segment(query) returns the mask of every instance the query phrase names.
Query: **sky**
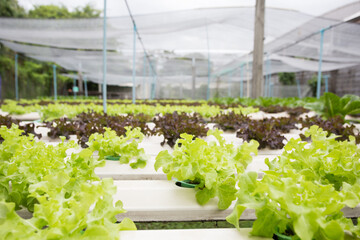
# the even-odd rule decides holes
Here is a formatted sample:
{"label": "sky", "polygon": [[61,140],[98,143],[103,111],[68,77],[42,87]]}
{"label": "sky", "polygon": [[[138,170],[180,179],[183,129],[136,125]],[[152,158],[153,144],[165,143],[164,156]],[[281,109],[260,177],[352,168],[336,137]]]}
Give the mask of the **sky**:
{"label": "sky", "polygon": [[[255,6],[255,0],[128,0],[129,5],[134,15],[139,14],[146,14],[182,10],[201,8],[216,7],[252,6]],[[305,13],[316,16],[318,16],[336,8],[353,2],[359,2],[360,0],[266,0],[266,6],[280,8],[296,10]],[[28,10],[31,9],[35,5],[54,4],[59,5],[63,5],[71,9],[79,6],[83,6],[89,3],[97,9],[103,9],[103,0],[18,0],[21,6]],[[107,14],[109,17],[122,16],[127,16],[128,14],[124,0],[107,0]]]}

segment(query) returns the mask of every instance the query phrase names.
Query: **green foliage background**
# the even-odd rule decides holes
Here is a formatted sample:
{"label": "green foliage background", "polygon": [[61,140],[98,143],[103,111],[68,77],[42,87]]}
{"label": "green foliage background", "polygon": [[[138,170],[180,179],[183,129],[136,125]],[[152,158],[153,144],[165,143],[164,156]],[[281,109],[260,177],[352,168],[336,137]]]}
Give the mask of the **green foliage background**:
{"label": "green foliage background", "polygon": [[281,72],[283,73],[279,73],[279,82],[283,84],[284,85],[294,85],[295,83],[295,73],[285,72]]}
{"label": "green foliage background", "polygon": [[[44,96],[53,96],[53,72],[52,63],[41,62],[27,58],[19,53],[18,64],[19,97],[29,99]],[[89,4],[83,7],[78,7],[73,11],[69,11],[65,6],[49,5],[40,5],[36,6],[27,13],[19,4],[17,0],[0,0],[0,17],[27,18],[57,19],[64,18],[92,18],[100,16],[101,11],[95,9]],[[0,74],[2,79],[1,92],[1,98],[3,99],[8,98],[15,99],[15,53],[9,49],[0,44]],[[58,74],[65,71],[59,65],[57,68],[58,93],[63,94],[66,92],[66,83],[73,80]]]}

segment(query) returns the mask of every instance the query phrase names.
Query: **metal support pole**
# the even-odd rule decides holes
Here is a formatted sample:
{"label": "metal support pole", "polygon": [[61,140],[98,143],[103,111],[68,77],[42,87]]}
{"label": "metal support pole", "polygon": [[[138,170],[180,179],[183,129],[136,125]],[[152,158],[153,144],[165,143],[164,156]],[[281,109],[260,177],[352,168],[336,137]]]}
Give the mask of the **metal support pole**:
{"label": "metal support pole", "polygon": [[325,92],[328,92],[328,81],[329,75],[324,75],[325,81]]}
{"label": "metal support pole", "polygon": [[191,96],[193,100],[196,98],[196,58],[193,57],[192,60],[192,91]]}
{"label": "metal support pole", "polygon": [[209,100],[210,98],[210,87],[211,77],[211,73],[210,56],[210,51],[209,40],[208,31],[207,22],[206,25],[206,34],[207,42],[208,58],[208,78],[207,91],[206,100]]}
{"label": "metal support pole", "polygon": [[265,69],[265,78],[264,87],[264,91],[263,95],[264,97],[268,97],[268,91],[269,93],[268,88],[268,54],[266,54]]}
{"label": "metal support pole", "polygon": [[243,95],[243,89],[244,73],[244,68],[243,70],[244,65],[242,64],[240,68],[240,96],[242,99]]}
{"label": "metal support pole", "polygon": [[299,79],[296,79],[298,93],[298,97],[301,98],[301,90],[300,83]]}
{"label": "metal support pole", "polygon": [[107,113],[107,107],[106,103],[107,99],[107,84],[106,80],[107,64],[107,42],[106,33],[107,25],[106,21],[107,19],[106,11],[107,6],[106,1],[108,0],[104,0],[104,6],[103,13],[104,11],[103,22],[103,109],[104,113]]}
{"label": "metal support pole", "polygon": [[153,100],[154,98],[153,94],[154,90],[154,82],[155,74],[152,78],[152,80],[150,86],[150,100]]}
{"label": "metal support pole", "polygon": [[272,75],[271,68],[271,60],[269,60],[268,65],[268,97],[272,97],[271,84],[272,86],[271,79]]}
{"label": "metal support pole", "polygon": [[145,99],[145,85],[146,69],[146,56],[144,51],[143,66],[143,76],[142,87],[142,91],[143,99]]}
{"label": "metal support pole", "polygon": [[[151,73],[152,77],[149,82],[150,94],[149,98],[151,99],[149,100],[153,100],[153,96],[154,80],[155,76],[152,69],[151,67],[150,69],[149,73],[150,71],[149,77]],[[150,62],[149,65],[150,67]]]}
{"label": "metal support pole", "polygon": [[132,78],[132,84],[133,82],[132,91],[132,103],[135,104],[136,98],[136,84],[135,80],[136,76],[136,26],[134,22],[133,31],[133,61]]}
{"label": "metal support pole", "polygon": [[152,69],[150,65],[150,61],[148,64],[148,75],[146,80],[147,90],[150,91],[148,99],[149,98],[150,100],[151,96],[151,81]]}
{"label": "metal support pole", "polygon": [[77,95],[75,90],[76,84],[76,78],[73,78],[73,95],[75,100]]}
{"label": "metal support pole", "polygon": [[88,93],[87,82],[87,78],[84,74],[84,83],[85,97],[88,97]]}
{"label": "metal support pole", "polygon": [[231,97],[231,80],[233,75],[233,71],[231,71],[229,75],[228,82],[228,97]]}
{"label": "metal support pole", "polygon": [[246,77],[247,85],[246,83],[247,87],[247,97],[250,97],[250,81],[249,66],[249,55],[247,55],[246,60]]}
{"label": "metal support pole", "polygon": [[156,87],[157,76],[155,74],[153,77],[153,82],[151,88],[151,100],[155,99]]}
{"label": "metal support pole", "polygon": [[57,65],[53,64],[53,80],[54,96],[54,100],[57,101],[57,79],[56,66]]}
{"label": "metal support pole", "polygon": [[319,67],[318,71],[317,88],[317,96],[318,100],[320,98],[321,82],[321,78],[322,69],[321,71],[322,65],[322,57],[323,47],[324,33],[326,29],[321,29],[320,32],[320,41],[319,58]]}
{"label": "metal support pole", "polygon": [[264,87],[264,91],[263,96],[266,97],[267,97],[268,89],[267,90],[268,84],[268,76],[266,72],[265,76]]}
{"label": "metal support pole", "polygon": [[15,54],[15,93],[16,101],[20,100],[19,99],[19,95],[18,80],[18,54]]}
{"label": "metal support pole", "polygon": [[155,75],[154,80],[153,96],[153,100],[154,99],[156,98],[157,84],[157,75]]}

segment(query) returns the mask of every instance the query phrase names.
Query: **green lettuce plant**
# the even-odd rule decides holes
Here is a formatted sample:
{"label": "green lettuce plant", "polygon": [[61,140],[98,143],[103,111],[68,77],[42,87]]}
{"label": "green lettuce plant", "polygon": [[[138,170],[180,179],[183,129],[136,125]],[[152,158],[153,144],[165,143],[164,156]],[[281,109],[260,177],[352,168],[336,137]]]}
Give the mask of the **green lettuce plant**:
{"label": "green lettuce plant", "polygon": [[268,159],[264,160],[269,167],[261,180],[257,180],[257,173],[252,172],[239,176],[239,190],[236,195],[238,200],[232,214],[226,219],[238,228],[239,224],[239,219],[245,209],[255,209],[256,217],[251,234],[270,238],[276,232],[284,234],[294,235],[294,239],[303,239],[307,240],[318,239],[344,239],[346,230],[356,236],[360,236],[360,228],[354,225],[350,219],[345,218],[341,210],[345,207],[355,208],[360,202],[360,176],[359,172],[360,166],[360,151],[355,142],[355,138],[350,136],[348,141],[336,141],[337,136],[333,134],[329,135],[317,126],[313,126],[305,133],[306,137],[311,137],[311,143],[304,142],[299,139],[291,139],[284,148],[285,150],[283,154],[271,161]]}
{"label": "green lettuce plant", "polygon": [[[112,179],[99,179],[94,172],[95,168],[105,163],[94,158],[91,149],[85,149],[68,157],[66,151],[71,148],[78,147],[74,141],[60,143],[56,145],[47,145],[43,142],[35,141],[33,135],[23,136],[18,126],[14,125],[9,129],[3,125],[0,129],[0,135],[5,139],[0,146],[0,236],[5,239],[118,239],[120,230],[137,229],[130,219],[125,218],[120,224],[116,224],[116,215],[125,212],[120,201],[114,203],[112,195],[117,191]],[[15,212],[25,207],[34,214],[30,219],[23,219]]]}
{"label": "green lettuce plant", "polygon": [[280,173],[287,170],[293,170],[304,176],[306,180],[318,182],[325,185],[329,184],[333,185],[336,190],[341,190],[344,182],[351,185],[358,183],[360,184],[360,160],[360,150],[356,143],[354,136],[349,136],[349,141],[337,141],[338,136],[334,134],[330,134],[315,125],[305,132],[305,137],[311,137],[311,143],[309,144],[299,139],[290,139],[284,148],[285,150],[282,155],[271,161],[267,158],[265,161],[269,168],[269,169]]}
{"label": "green lettuce plant", "polygon": [[252,161],[252,157],[251,153],[257,154],[258,143],[255,141],[251,141],[242,145],[237,147],[232,144],[226,144],[224,139],[221,135],[222,131],[216,129],[208,131],[207,136],[213,135],[217,140],[209,143],[204,140],[185,133],[181,134],[181,139],[177,140],[172,155],[166,150],[160,152],[156,158],[155,169],[157,172],[161,167],[163,172],[167,174],[168,181],[174,178],[181,181],[188,180],[199,184],[195,188],[197,202],[201,205],[206,204],[211,198],[218,197],[218,209],[227,209],[235,198],[236,188],[236,175],[244,172],[248,164]]}
{"label": "green lettuce plant", "polygon": [[336,116],[340,116],[344,120],[346,115],[360,114],[360,97],[353,95],[345,95],[342,97],[337,96],[337,95],[330,92],[326,92],[328,93],[324,93],[323,101],[305,104],[307,105],[304,106],[314,111],[323,117],[327,119]]}
{"label": "green lettuce plant", "polygon": [[308,181],[301,175],[291,170],[289,170],[284,173],[278,173],[274,171],[267,171],[261,180],[257,180],[257,173],[253,172],[249,172],[244,174],[239,177],[239,185],[240,189],[237,194],[238,199],[233,211],[226,219],[239,229],[239,219],[245,209],[255,209],[257,218],[254,222],[251,234],[264,237],[272,237],[274,233],[278,233],[291,236],[294,239],[310,240],[315,239],[330,239],[335,240],[344,239],[346,231],[350,232],[355,235],[359,236],[360,232],[358,226],[354,226],[351,220],[346,218],[340,210],[346,206],[354,207],[358,204],[359,190],[359,184],[355,188],[348,185],[345,187],[352,191],[352,197],[336,190],[332,185],[323,185],[316,182]]}
{"label": "green lettuce plant", "polygon": [[89,140],[86,144],[88,145],[90,150],[94,151],[98,151],[99,155],[99,160],[103,160],[107,156],[112,156],[116,157],[119,156],[119,162],[122,164],[129,164],[133,168],[145,168],[148,156],[147,157],[143,148],[139,148],[139,143],[143,140],[144,136],[140,128],[131,129],[131,127],[125,127],[126,131],[126,136],[117,136],[116,132],[108,128],[104,128],[105,130],[104,134],[95,133],[90,136]]}

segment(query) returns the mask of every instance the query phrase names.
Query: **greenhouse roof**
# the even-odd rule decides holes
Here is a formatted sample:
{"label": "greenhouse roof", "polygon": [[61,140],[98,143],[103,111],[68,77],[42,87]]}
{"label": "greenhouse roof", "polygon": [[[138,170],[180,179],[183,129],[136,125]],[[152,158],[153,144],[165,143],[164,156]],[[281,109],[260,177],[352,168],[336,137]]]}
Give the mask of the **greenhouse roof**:
{"label": "greenhouse roof", "polygon": [[[167,79],[179,81],[186,76],[192,76],[195,65],[197,77],[205,77],[209,73],[218,76],[234,71],[246,63],[247,72],[251,73],[251,53],[253,46],[254,7],[238,7],[236,8],[218,8],[187,10],[174,12],[140,15],[134,16],[138,35],[136,41],[136,76],[156,76],[160,79]],[[316,62],[319,56],[320,32],[324,30],[323,68],[331,70],[359,64],[360,46],[360,25],[322,17],[315,17],[291,10],[267,8],[265,19],[265,51],[267,55],[264,60],[270,62],[264,74],[292,71],[315,71],[317,67]],[[97,82],[101,82],[102,66],[103,19],[24,19],[0,18],[0,38],[5,46],[34,59],[56,63],[69,70],[82,72]],[[131,80],[132,72],[133,42],[134,34],[132,20],[128,16],[107,18],[107,73],[115,78],[109,82],[121,84]],[[346,14],[356,13],[360,8],[359,4],[347,9]],[[140,47],[139,38],[143,42],[145,49]],[[149,59],[154,69],[149,68]],[[346,11],[342,8],[342,15]],[[146,50],[147,57],[143,54]]]}

